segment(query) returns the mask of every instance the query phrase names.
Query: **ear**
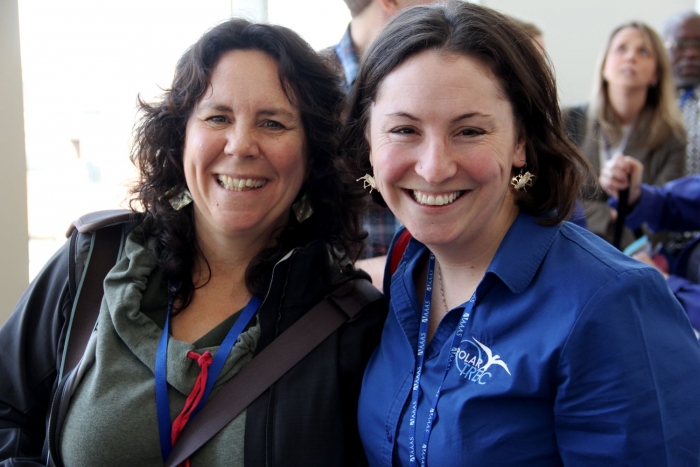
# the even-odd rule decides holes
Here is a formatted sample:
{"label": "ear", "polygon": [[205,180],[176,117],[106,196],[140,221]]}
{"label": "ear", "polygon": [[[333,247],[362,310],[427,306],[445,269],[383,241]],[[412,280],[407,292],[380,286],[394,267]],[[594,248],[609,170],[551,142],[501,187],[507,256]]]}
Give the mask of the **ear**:
{"label": "ear", "polygon": [[381,8],[389,18],[390,17],[394,16],[402,7],[400,0],[376,0],[379,4]]}
{"label": "ear", "polygon": [[525,166],[527,161],[526,156],[526,141],[524,137],[520,137],[516,144],[514,149],[513,160],[513,167],[517,168],[521,168]]}

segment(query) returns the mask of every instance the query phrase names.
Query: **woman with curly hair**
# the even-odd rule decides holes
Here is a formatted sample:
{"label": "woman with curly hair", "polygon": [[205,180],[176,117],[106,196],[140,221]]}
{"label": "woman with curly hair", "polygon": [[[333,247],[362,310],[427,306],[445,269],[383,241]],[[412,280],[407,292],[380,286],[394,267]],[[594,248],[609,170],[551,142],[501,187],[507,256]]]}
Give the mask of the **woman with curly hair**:
{"label": "woman with curly hair", "polygon": [[[179,61],[172,86],[157,103],[139,103],[144,116],[137,126],[133,158],[141,173],[134,190],[133,219],[123,241],[120,258],[104,279],[104,296],[97,325],[89,345],[70,388],[53,394],[59,379],[56,362],[60,362],[73,306],[67,274],[74,252],[68,246],[60,250],[27,290],[0,335],[6,354],[0,367],[0,454],[9,463],[44,465],[46,443],[50,448],[50,462],[74,466],[163,465],[193,407],[207,406],[194,391],[205,380],[212,395],[325,296],[363,274],[352,268],[363,241],[360,219],[363,195],[337,155],[340,109],[344,98],[334,74],[302,39],[286,28],[232,19],[208,31]],[[191,465],[361,465],[366,463],[359,440],[355,409],[364,366],[378,341],[385,309],[382,299],[373,301],[321,343],[190,457]],[[45,436],[44,419],[57,429]]]}

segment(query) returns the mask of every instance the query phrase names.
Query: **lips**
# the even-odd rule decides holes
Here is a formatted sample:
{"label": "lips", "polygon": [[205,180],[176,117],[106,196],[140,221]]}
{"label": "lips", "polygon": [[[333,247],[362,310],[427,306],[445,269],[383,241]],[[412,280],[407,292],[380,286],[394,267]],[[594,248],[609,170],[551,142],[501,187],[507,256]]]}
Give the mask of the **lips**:
{"label": "lips", "polygon": [[263,179],[247,178],[234,178],[221,174],[216,177],[219,185],[228,190],[233,191],[242,191],[258,189],[266,184],[267,180]]}
{"label": "lips", "polygon": [[459,191],[444,193],[438,193],[440,194],[423,192],[418,190],[409,190],[412,196],[416,202],[422,205],[435,206],[441,206],[448,205],[460,198],[465,191]]}

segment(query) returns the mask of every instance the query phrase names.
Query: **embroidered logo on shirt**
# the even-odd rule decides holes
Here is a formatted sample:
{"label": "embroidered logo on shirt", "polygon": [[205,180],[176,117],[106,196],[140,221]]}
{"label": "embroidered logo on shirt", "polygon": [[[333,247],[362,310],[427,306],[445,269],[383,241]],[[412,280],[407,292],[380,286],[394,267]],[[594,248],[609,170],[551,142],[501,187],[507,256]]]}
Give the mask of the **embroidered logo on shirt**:
{"label": "embroidered logo on shirt", "polygon": [[462,340],[459,347],[452,349],[455,356],[455,366],[460,376],[468,381],[483,385],[487,383],[493,376],[494,366],[501,367],[509,376],[511,374],[506,363],[488,347],[473,337],[469,339]]}

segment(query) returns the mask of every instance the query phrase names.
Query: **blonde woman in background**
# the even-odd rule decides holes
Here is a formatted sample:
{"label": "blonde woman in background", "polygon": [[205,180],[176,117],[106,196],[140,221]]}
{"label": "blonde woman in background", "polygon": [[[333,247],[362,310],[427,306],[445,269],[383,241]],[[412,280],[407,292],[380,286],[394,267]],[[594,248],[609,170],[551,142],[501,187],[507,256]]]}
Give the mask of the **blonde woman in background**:
{"label": "blonde woman in background", "polygon": [[[644,166],[644,184],[659,185],[683,175],[686,138],[682,120],[676,104],[675,91],[669,63],[661,39],[651,27],[639,22],[628,22],[612,30],[598,65],[591,102],[568,110],[564,115],[569,136],[589,160],[594,168],[597,176],[605,162],[620,153],[637,158]],[[589,230],[611,241],[613,233],[615,215],[606,203],[607,195],[597,188],[595,179],[591,178],[585,189],[583,202]],[[626,245],[633,239],[631,231],[626,231],[621,244]]]}

